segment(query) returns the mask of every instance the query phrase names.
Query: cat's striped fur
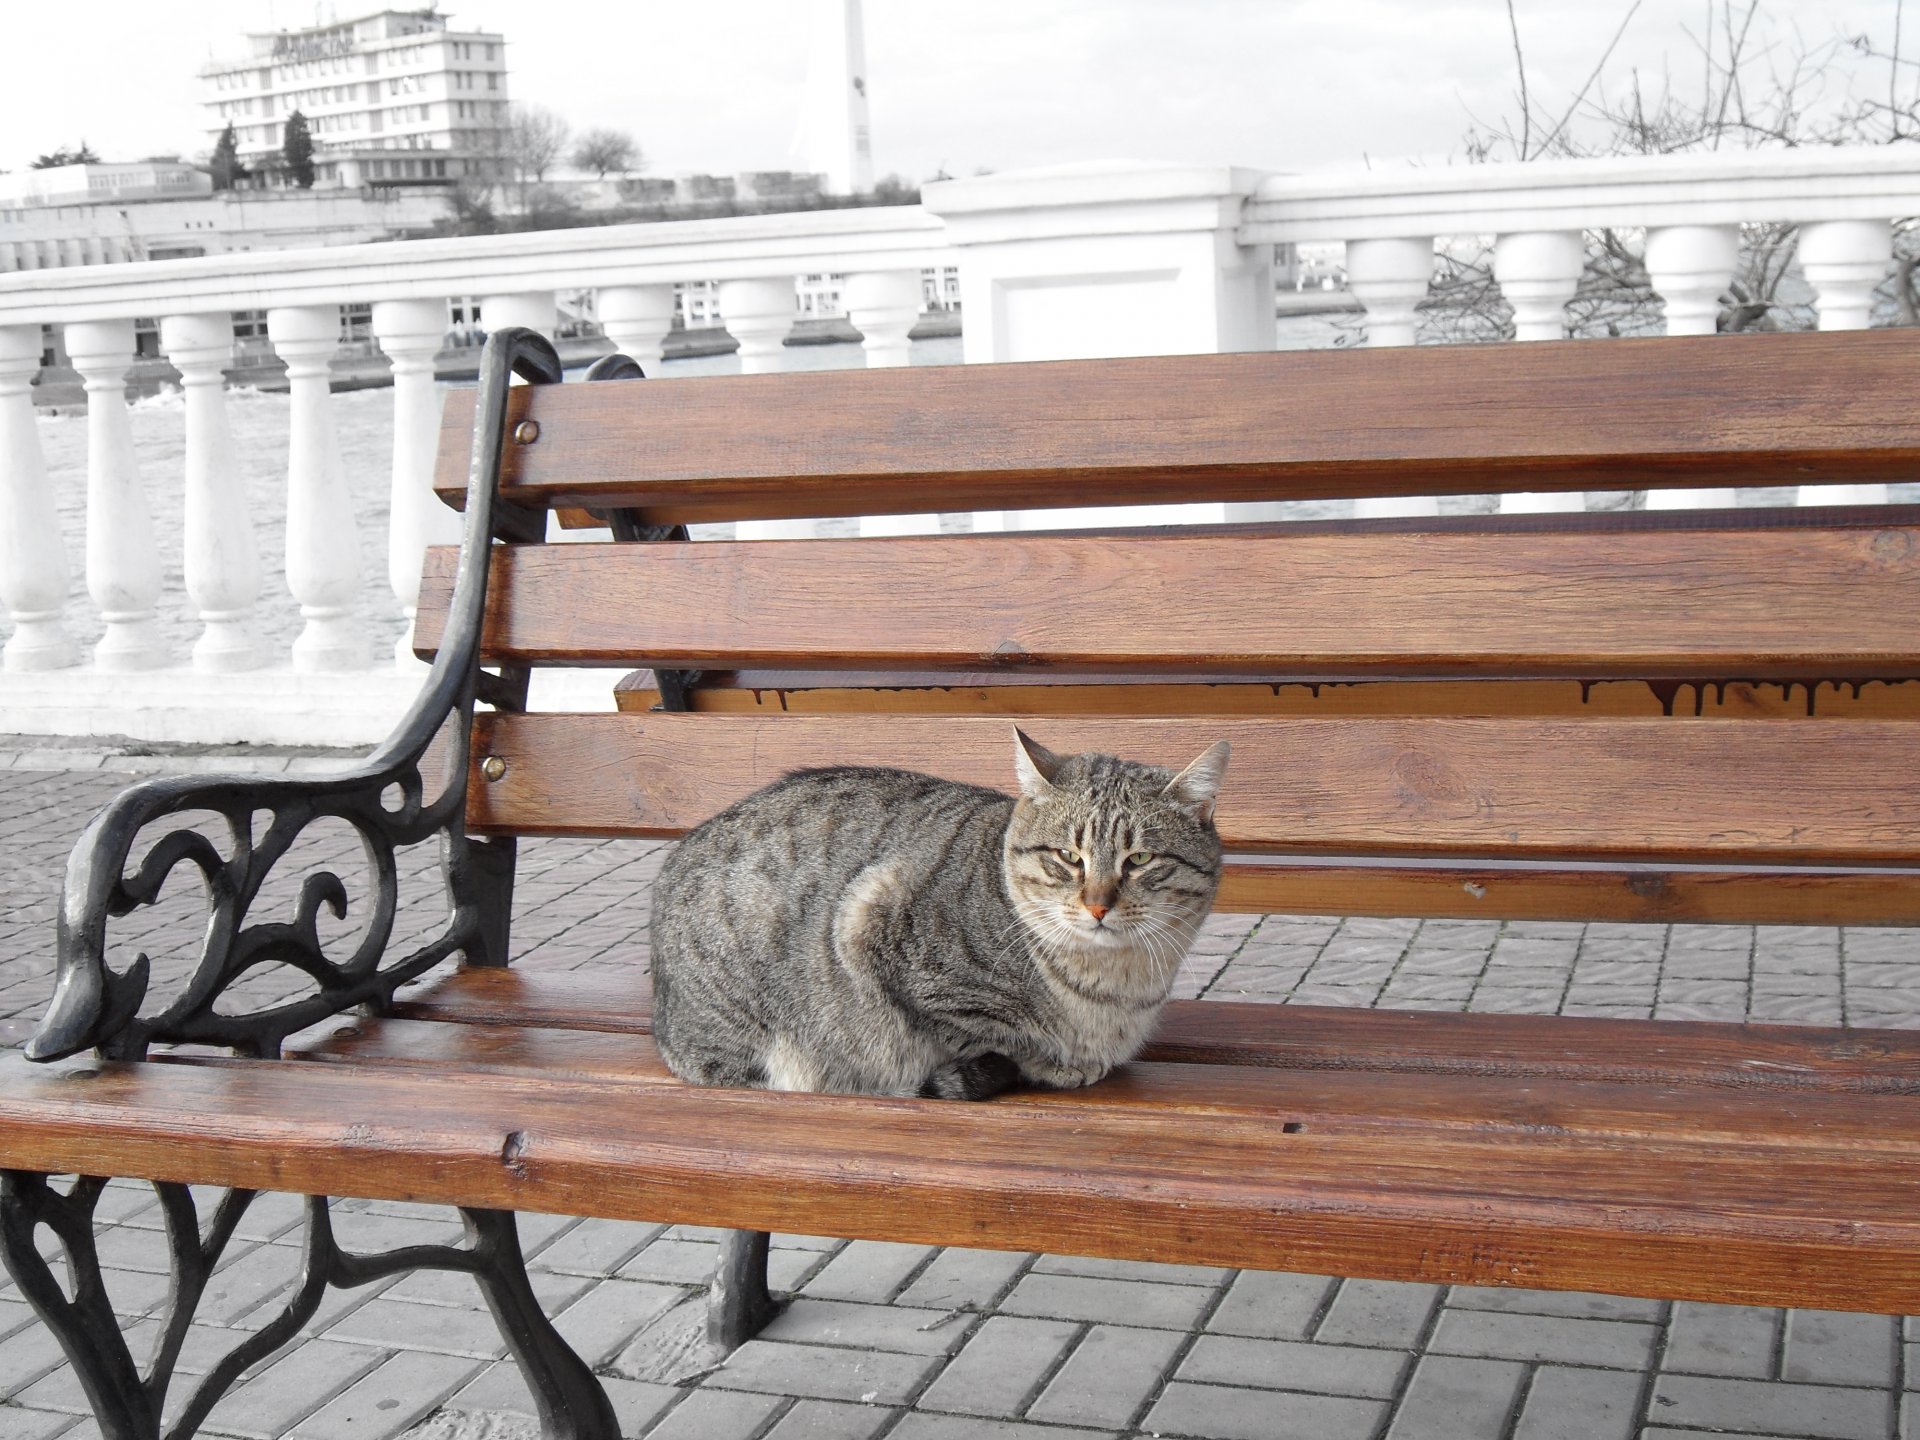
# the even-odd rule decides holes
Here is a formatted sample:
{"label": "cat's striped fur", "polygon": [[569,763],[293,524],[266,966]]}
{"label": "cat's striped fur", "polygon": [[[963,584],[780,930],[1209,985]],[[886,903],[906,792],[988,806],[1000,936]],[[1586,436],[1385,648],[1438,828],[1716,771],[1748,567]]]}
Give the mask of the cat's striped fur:
{"label": "cat's striped fur", "polygon": [[1180,773],[1097,754],[1057,757],[1015,731],[1020,797],[901,770],[838,768],[797,772],[739,802],[688,834],[655,883],[651,923],[655,1040],[673,1072],[697,1084],[851,1093],[980,1097],[1019,1082],[1066,1088],[1093,1083],[1142,1046],[1217,889],[1221,850],[1211,813],[1228,754],[1222,741]]}

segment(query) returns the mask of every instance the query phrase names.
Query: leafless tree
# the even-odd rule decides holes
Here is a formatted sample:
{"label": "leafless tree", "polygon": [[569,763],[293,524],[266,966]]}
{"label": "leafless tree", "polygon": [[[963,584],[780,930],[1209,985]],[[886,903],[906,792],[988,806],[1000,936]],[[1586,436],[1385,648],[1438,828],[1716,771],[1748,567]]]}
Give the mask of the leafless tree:
{"label": "leafless tree", "polygon": [[608,128],[594,128],[582,134],[575,145],[571,157],[572,164],[582,170],[592,170],[602,180],[610,172],[623,176],[644,166],[644,157],[631,134]]}
{"label": "leafless tree", "polygon": [[[1920,142],[1920,61],[1906,58],[1902,47],[1903,0],[1892,0],[1891,35],[1884,44],[1872,34],[1839,34],[1810,43],[1796,24],[1779,20],[1762,0],[1703,0],[1703,27],[1687,32],[1700,67],[1697,91],[1665,72],[1655,80],[1634,69],[1617,75],[1611,62],[1642,1],[1632,0],[1586,81],[1569,96],[1550,103],[1529,82],[1518,8],[1508,0],[1507,13],[1515,66],[1517,116],[1487,123],[1474,119],[1461,144],[1469,163],[1770,147]],[[1570,333],[1579,336],[1629,333],[1652,328],[1659,312],[1637,246],[1616,230],[1589,233],[1585,273],[1568,313]],[[1789,299],[1782,286],[1794,261],[1798,229],[1785,223],[1743,226],[1741,267],[1722,300],[1722,329],[1808,328],[1816,319],[1809,305]],[[1491,254],[1483,252],[1440,258],[1426,309],[1431,328],[1447,341],[1510,338],[1513,323],[1491,274]],[[1913,216],[1896,224],[1896,269],[1881,296],[1898,324],[1920,322],[1916,277],[1920,230]]]}
{"label": "leafless tree", "polygon": [[565,151],[570,134],[570,126],[559,115],[541,106],[516,103],[512,108],[506,135],[506,153],[519,186],[521,207],[526,209],[530,185],[543,184],[546,173]]}

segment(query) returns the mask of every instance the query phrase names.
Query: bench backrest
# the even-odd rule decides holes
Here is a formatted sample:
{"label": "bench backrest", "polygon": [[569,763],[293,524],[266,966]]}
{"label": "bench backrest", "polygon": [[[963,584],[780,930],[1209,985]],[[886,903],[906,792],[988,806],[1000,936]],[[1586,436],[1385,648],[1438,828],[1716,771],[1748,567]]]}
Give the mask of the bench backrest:
{"label": "bench backrest", "polygon": [[[1920,335],[1880,332],[1138,359],[519,388],[511,398],[502,493],[525,506],[587,508],[634,528],[729,520],[1210,501],[1245,507],[1243,523],[1152,531],[1042,532],[822,540],[613,542],[495,547],[483,657],[489,663],[702,672],[686,713],[665,713],[650,677],[623,681],[619,714],[481,716],[468,814],[477,834],[674,835],[792,767],[825,763],[891,763],[1007,787],[1011,714],[1046,744],[1179,764],[1222,735],[1235,746],[1218,822],[1235,859],[1221,898],[1226,908],[1413,915],[1920,924],[1920,508],[1884,507],[1275,523],[1271,502],[1325,497],[1907,480],[1920,475],[1920,433],[1901,381],[1920,364]],[[472,396],[455,391],[446,407],[438,486],[458,504],[471,442]],[[428,556],[415,647],[431,654],[441,634],[457,553]]]}

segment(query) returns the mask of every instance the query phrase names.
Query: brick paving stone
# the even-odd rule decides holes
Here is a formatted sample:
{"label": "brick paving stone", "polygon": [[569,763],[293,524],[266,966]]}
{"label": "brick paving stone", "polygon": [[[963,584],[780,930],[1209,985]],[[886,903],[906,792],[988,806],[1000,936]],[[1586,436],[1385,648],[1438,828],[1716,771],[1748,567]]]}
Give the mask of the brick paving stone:
{"label": "brick paving stone", "polygon": [[966,1334],[965,1326],[947,1322],[950,1312],[810,1299],[797,1298],[760,1333],[763,1339],[811,1344],[875,1349],[922,1355],[945,1354],[959,1348]]}
{"label": "brick paving stone", "polygon": [[1740,1432],[1782,1431],[1819,1440],[1883,1440],[1889,1431],[1891,1397],[1879,1390],[1663,1374],[1656,1378],[1650,1414],[1664,1424]]}
{"label": "brick paving stone", "polygon": [[907,1402],[940,1364],[940,1356],[873,1349],[834,1349],[755,1338],[736,1349],[704,1384],[712,1388],[747,1390],[776,1395],[896,1405]]}
{"label": "brick paving stone", "polygon": [[388,1349],[430,1351],[485,1360],[502,1358],[507,1348],[494,1319],[486,1309],[412,1303],[382,1295],[351,1311],[325,1333],[331,1339]]}
{"label": "brick paving stone", "polygon": [[954,1248],[940,1251],[930,1265],[896,1298],[901,1305],[928,1308],[986,1308],[1010,1285],[1032,1257],[1018,1252],[975,1250]]}
{"label": "brick paving stone", "polygon": [[647,1433],[647,1440],[747,1440],[756,1435],[785,1402],[778,1397],[749,1392],[699,1389],[693,1392]]}
{"label": "brick paving stone", "polygon": [[77,1425],[76,1417],[72,1414],[5,1406],[0,1408],[0,1440],[50,1440]]}
{"label": "brick paving stone", "polygon": [[[530,1417],[536,1416],[533,1398],[516,1364],[509,1360],[491,1365],[447,1402],[450,1409],[503,1412]],[[682,1394],[673,1387],[602,1375],[599,1379],[614,1409],[623,1436],[637,1435]]]}
{"label": "brick paving stone", "polygon": [[1758,1379],[1772,1376],[1774,1342],[1781,1314],[1775,1310],[1679,1301],[1674,1305],[1662,1367],[1671,1372]]}
{"label": "brick paving stone", "polygon": [[1367,1280],[1345,1280],[1313,1337],[1319,1341],[1405,1349],[1417,1343],[1439,1297],[1438,1287],[1413,1283]]}
{"label": "brick paving stone", "polygon": [[1373,1440],[1388,1409],[1383,1401],[1195,1384],[1175,1380],[1167,1385],[1142,1423],[1143,1432],[1226,1440]]}
{"label": "brick paving stone", "polygon": [[807,1295],[818,1298],[873,1302],[883,1302],[891,1298],[934,1254],[934,1247],[871,1241],[854,1241],[808,1278],[803,1288]]}
{"label": "brick paving stone", "polygon": [[1430,1355],[1419,1360],[1411,1382],[1397,1409],[1386,1440],[1482,1440],[1501,1435],[1528,1370],[1516,1362]]}
{"label": "brick paving stone", "polygon": [[921,1409],[979,1415],[1015,1414],[1057,1364],[1080,1333],[1081,1326],[1069,1322],[996,1315],[986,1319],[917,1402]]}
{"label": "brick paving stone", "polygon": [[1043,1255],[1034,1263],[1033,1272],[1041,1274],[1062,1274],[1111,1279],[1216,1287],[1233,1273],[1224,1268],[1129,1261],[1094,1257]]}
{"label": "brick paving stone", "polygon": [[1561,1292],[1455,1285],[1447,1292],[1446,1305],[1453,1309],[1474,1309],[1536,1315],[1553,1315],[1598,1319],[1659,1321],[1665,1308],[1663,1301],[1574,1292]]}
{"label": "brick paving stone", "polygon": [[531,1271],[551,1271],[599,1276],[613,1272],[661,1233],[664,1226],[590,1218],[581,1221],[554,1239],[529,1258],[528,1265]]}
{"label": "brick paving stone", "polygon": [[[717,1258],[717,1248],[712,1242],[684,1240],[669,1235],[653,1241],[618,1270],[622,1278],[686,1285],[705,1285],[711,1277]],[[821,1263],[819,1252],[794,1249],[771,1250],[768,1265],[769,1284],[774,1290],[787,1291],[798,1288]]]}
{"label": "brick paving stone", "polygon": [[1336,1281],[1328,1277],[1261,1271],[1244,1271],[1235,1279],[1221,1303],[1207,1321],[1207,1330],[1220,1333],[1267,1338],[1299,1339],[1307,1336],[1310,1325],[1327,1303]]}
{"label": "brick paving stone", "polygon": [[205,1424],[208,1430],[275,1440],[382,1363],[386,1355],[377,1349],[338,1342],[329,1338],[315,1338],[301,1344],[230,1391],[214,1408]]}
{"label": "brick paving stone", "polygon": [[1899,1321],[1888,1317],[1814,1310],[1790,1310],[1787,1319],[1781,1377],[1787,1380],[1830,1384],[1887,1387],[1894,1384]]}
{"label": "brick paving stone", "polygon": [[[405,1275],[381,1293],[385,1299],[429,1305],[477,1308],[484,1304],[478,1282],[471,1276],[460,1272],[419,1270]],[[534,1270],[529,1267],[528,1279],[544,1313],[557,1313],[582,1295],[600,1277]]]}
{"label": "brick paving stone", "polygon": [[880,1407],[802,1399],[769,1432],[764,1440],[868,1440],[893,1419],[895,1412]]}
{"label": "brick paving stone", "polygon": [[46,1326],[36,1323],[23,1328],[0,1344],[0,1399],[10,1399],[56,1367],[64,1363],[64,1354],[53,1334]]}
{"label": "brick paving stone", "polygon": [[403,1351],[346,1389],[288,1432],[299,1440],[383,1440],[410,1427],[455,1392],[482,1367],[478,1362],[449,1356]]}
{"label": "brick paving stone", "polygon": [[1389,1400],[1396,1393],[1408,1361],[1405,1352],[1321,1343],[1314,1344],[1204,1334],[1195,1341],[1176,1372],[1178,1379],[1246,1387],[1278,1389]]}
{"label": "brick paving stone", "polygon": [[679,1288],[611,1278],[588,1291],[582,1298],[551,1319],[556,1329],[590,1366],[600,1365],[628,1343],[642,1327],[681,1301],[687,1292]]}
{"label": "brick paving stone", "polygon": [[1190,1329],[1197,1324],[1211,1297],[1211,1292],[1201,1287],[1030,1273],[1022,1278],[1000,1306],[1004,1313],[1174,1329]]}
{"label": "brick paving stone", "polygon": [[1066,1362],[1027,1411],[1028,1418],[1051,1423],[1116,1428],[1123,1428],[1159,1385],[1187,1337],[1178,1333],[1098,1324],[1087,1331]]}
{"label": "brick paving stone", "polygon": [[1587,1365],[1605,1368],[1641,1370],[1650,1363],[1659,1332],[1656,1326],[1640,1322],[1514,1314],[1491,1311],[1446,1309],[1443,1313],[1427,1347],[1431,1353]]}
{"label": "brick paving stone", "polygon": [[1642,1381],[1639,1374],[1543,1365],[1535,1374],[1511,1440],[1629,1440],[1637,1423]]}

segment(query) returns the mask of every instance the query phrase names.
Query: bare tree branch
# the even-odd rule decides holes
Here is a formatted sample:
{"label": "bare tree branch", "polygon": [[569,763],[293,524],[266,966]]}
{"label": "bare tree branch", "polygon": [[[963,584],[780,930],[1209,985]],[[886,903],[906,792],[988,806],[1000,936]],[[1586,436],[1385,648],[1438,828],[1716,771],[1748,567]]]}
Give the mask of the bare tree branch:
{"label": "bare tree branch", "polygon": [[1517,156],[1523,161],[1531,158],[1530,148],[1531,114],[1524,59],[1517,22],[1514,0],[1506,0],[1519,83],[1522,118],[1522,134]]}

